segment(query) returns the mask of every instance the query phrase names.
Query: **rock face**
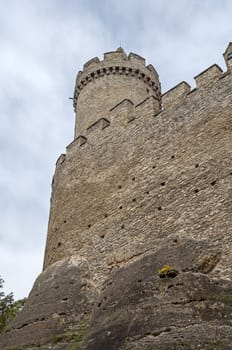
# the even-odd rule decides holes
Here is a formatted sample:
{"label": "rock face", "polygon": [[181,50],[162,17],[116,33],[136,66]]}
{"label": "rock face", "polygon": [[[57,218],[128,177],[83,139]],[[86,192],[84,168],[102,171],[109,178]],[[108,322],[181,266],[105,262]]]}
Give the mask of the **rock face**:
{"label": "rock face", "polygon": [[28,302],[0,340],[0,348],[5,350],[20,349],[37,350],[96,350],[205,349],[232,350],[232,237],[231,233],[232,221],[232,125],[231,121],[232,111],[232,44],[230,43],[224,55],[228,69],[225,73],[215,64],[196,77],[196,89],[192,90],[184,81],[161,96],[158,74],[151,65],[146,66],[143,58],[135,54],[126,55],[122,49],[104,55],[104,61],[94,58],[85,64],[82,72],[78,73],[74,96],[74,105],[76,113],[75,139],[67,148],[67,153],[58,159],[52,185],[51,207],[43,272],[36,281],[29,296]]}
{"label": "rock face", "polygon": [[70,259],[55,264],[42,273],[37,279],[29,296],[28,301],[18,317],[12,322],[1,343],[1,349],[15,348],[16,343],[19,348],[28,345],[50,343],[54,345],[57,342],[67,339],[68,341],[73,338],[79,337],[79,332],[83,333],[87,327],[89,320],[88,314],[89,314],[97,295],[95,288],[91,283],[91,273],[86,262]]}
{"label": "rock face", "polygon": [[[231,281],[221,279],[215,280],[205,274],[215,267],[220,258],[220,252],[210,246],[204,241],[198,242],[192,241],[180,242],[174,238],[173,242],[169,241],[166,246],[156,252],[120,269],[111,275],[104,284],[103,290],[94,311],[89,334],[83,345],[82,350],[104,350],[108,349],[115,350],[143,349],[150,350],[155,348],[164,350],[173,349],[232,349],[232,285]],[[167,261],[178,270],[178,275],[173,278],[159,278],[158,269]]]}

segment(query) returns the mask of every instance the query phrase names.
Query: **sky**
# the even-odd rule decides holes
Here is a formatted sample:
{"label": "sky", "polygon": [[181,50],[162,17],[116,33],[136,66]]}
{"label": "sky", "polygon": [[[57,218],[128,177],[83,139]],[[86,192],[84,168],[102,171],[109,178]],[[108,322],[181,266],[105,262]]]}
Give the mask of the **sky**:
{"label": "sky", "polygon": [[127,53],[134,52],[146,58],[147,64],[152,63],[159,73],[163,93],[183,80],[194,88],[194,76],[216,62],[225,72],[225,65],[222,55],[232,38],[232,0],[62,0],[0,0],[0,195],[0,274],[5,281],[4,288],[5,293],[13,292],[16,300],[28,295],[36,278],[42,270],[50,202],[51,184],[57,158],[61,153],[65,153],[65,148],[73,139],[75,117],[71,99],[73,93],[76,75],[86,61],[97,55],[102,60],[104,52],[115,50],[121,45]]}

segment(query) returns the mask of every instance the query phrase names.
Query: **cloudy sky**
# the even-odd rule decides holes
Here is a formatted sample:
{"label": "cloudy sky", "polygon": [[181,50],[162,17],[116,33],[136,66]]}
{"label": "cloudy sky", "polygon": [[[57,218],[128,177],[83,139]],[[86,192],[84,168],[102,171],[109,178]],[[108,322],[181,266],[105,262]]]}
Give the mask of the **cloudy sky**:
{"label": "cloudy sky", "polygon": [[193,77],[215,62],[225,70],[222,54],[232,37],[232,0],[220,0],[0,0],[0,107],[1,111],[0,138],[0,274],[5,280],[5,292],[13,291],[16,299],[27,296],[36,277],[42,268],[49,210],[50,186],[56,160],[73,138],[74,116],[71,99],[76,75],[84,62],[95,56],[102,58],[103,52],[115,50],[121,44],[127,52],[135,52],[145,57],[148,63],[152,63],[159,73],[163,92],[184,80],[194,87]]}

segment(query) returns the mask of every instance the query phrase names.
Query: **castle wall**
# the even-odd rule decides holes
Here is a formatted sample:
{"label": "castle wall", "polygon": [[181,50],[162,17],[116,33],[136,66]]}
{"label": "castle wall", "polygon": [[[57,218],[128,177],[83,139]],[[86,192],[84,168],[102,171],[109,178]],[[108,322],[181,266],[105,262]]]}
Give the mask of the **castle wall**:
{"label": "castle wall", "polygon": [[[228,70],[225,74],[216,64],[195,76],[196,88],[192,89],[186,82],[182,82],[163,94],[161,107],[160,86],[157,73],[151,65],[145,67],[145,59],[135,54],[126,55],[121,48],[114,52],[105,53],[103,62],[95,58],[86,63],[82,72],[78,73],[73,103],[77,113],[77,121],[74,141],[67,146],[67,152],[58,158],[52,185],[51,207],[44,264],[44,270],[36,280],[25,306],[0,340],[0,347],[9,350],[21,348],[32,350],[64,349],[77,348],[84,350],[159,348],[165,350],[172,348],[194,349],[198,348],[227,349],[231,343],[231,326],[232,220],[231,216],[232,206],[232,122],[232,76],[231,72],[232,46],[230,42],[224,54]],[[174,272],[161,277],[160,268],[170,264],[168,270]]]}
{"label": "castle wall", "polygon": [[[205,77],[206,81],[190,92],[178,86],[164,95],[164,109],[158,114],[151,97],[136,107],[128,99],[121,102],[105,117],[106,122],[99,121],[94,127],[89,129],[83,144],[79,138],[68,147],[66,157],[57,167],[53,187],[52,201],[45,261],[45,268],[56,261],[76,254],[85,258],[94,274],[96,284],[100,285],[110,271],[156,249],[157,244],[168,236],[187,237],[198,239],[208,238],[219,247],[223,247],[223,254],[220,263],[214,271],[215,276],[223,270],[224,277],[231,275],[231,215],[232,203],[231,134],[232,130],[231,113],[232,94],[231,89],[231,74],[218,74],[218,70],[213,67],[213,72]],[[209,75],[210,84],[206,83]]]}

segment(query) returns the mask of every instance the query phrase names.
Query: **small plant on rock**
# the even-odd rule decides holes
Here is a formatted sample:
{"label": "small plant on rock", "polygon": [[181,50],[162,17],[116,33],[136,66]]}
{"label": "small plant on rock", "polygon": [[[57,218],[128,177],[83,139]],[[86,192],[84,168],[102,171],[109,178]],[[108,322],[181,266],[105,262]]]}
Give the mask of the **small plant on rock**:
{"label": "small plant on rock", "polygon": [[162,268],[158,270],[158,274],[160,278],[173,278],[177,276],[178,272],[175,268],[169,265],[163,265],[163,267]]}

